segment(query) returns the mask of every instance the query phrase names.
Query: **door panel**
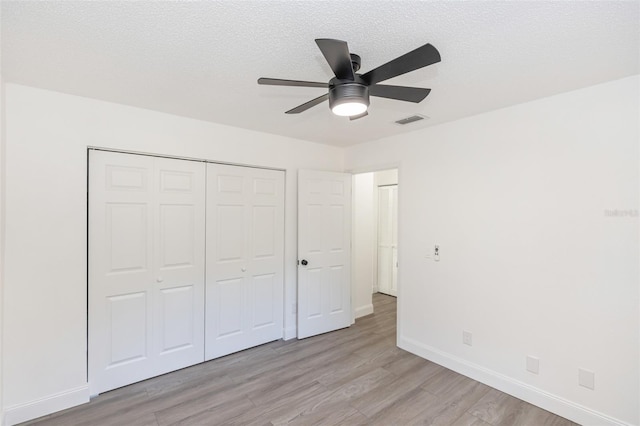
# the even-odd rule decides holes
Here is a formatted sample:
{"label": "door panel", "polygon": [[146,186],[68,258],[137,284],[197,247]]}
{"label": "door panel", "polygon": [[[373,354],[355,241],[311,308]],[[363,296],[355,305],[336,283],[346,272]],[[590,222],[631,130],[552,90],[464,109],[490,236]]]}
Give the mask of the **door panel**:
{"label": "door panel", "polygon": [[265,303],[265,301],[270,301],[279,296],[276,292],[275,274],[266,274],[252,277],[251,289],[249,293],[251,296],[251,303],[253,314],[252,316],[251,327],[254,330],[275,324],[274,303]]}
{"label": "door panel", "polygon": [[275,232],[276,226],[276,210],[275,206],[253,206],[253,222],[252,226],[254,231],[253,238],[253,248],[252,253],[254,259],[260,259],[273,258],[276,254],[276,237]]}
{"label": "door panel", "polygon": [[[243,328],[242,324],[243,314],[243,278],[221,280],[215,283],[215,292],[211,292],[212,299],[207,298],[207,316],[211,315],[217,323],[211,324],[217,331],[213,337],[215,339],[226,337],[232,335],[236,335],[241,333]],[[207,340],[207,345],[209,345],[210,340],[208,335]]]}
{"label": "door panel", "polygon": [[148,264],[148,237],[149,217],[147,204],[123,203],[106,203],[106,220],[107,234],[112,237],[107,241],[109,254],[108,261],[110,266],[108,271],[114,273],[123,272],[146,271]]}
{"label": "door panel", "polygon": [[89,290],[89,375],[90,391],[92,395],[150,377],[153,371],[152,336],[152,283],[154,279],[153,262],[153,208],[154,198],[152,185],[154,170],[153,158],[104,152],[91,151],[89,171]]}
{"label": "door panel", "polygon": [[284,268],[284,172],[228,165],[208,164],[207,169],[208,195],[207,200],[207,257],[206,304],[206,360],[211,359],[281,338],[283,330]]}
{"label": "door panel", "polygon": [[161,299],[161,316],[164,320],[162,328],[163,331],[161,353],[164,353],[183,349],[193,345],[194,337],[194,319],[192,313],[192,308],[194,301],[193,286],[185,286],[181,287],[169,288],[160,291]]}
{"label": "door panel", "polygon": [[112,368],[124,363],[129,363],[146,359],[147,355],[147,300],[145,292],[116,296],[111,296],[106,298],[109,322],[107,334],[112,337],[108,341],[110,357],[107,368]]}
{"label": "door panel", "polygon": [[334,267],[329,267],[327,273],[329,277],[328,284],[330,287],[330,303],[329,312],[332,314],[343,312],[347,308],[344,304],[346,299],[345,294],[345,288],[349,283],[344,282],[343,266],[332,266]]}
{"label": "door panel", "polygon": [[351,321],[350,266],[351,208],[351,174],[303,170],[298,171],[298,252],[300,261],[304,260],[307,264],[300,263],[298,267],[298,339],[350,326]]}
{"label": "door panel", "polygon": [[205,197],[206,173],[204,163],[191,161],[160,158],[154,158],[157,193],[154,207],[157,223],[154,236],[155,267],[156,275],[153,294],[154,300],[154,350],[161,359],[158,363],[156,373],[161,374],[204,361],[204,299],[205,245]]}
{"label": "door panel", "polygon": [[165,270],[169,268],[192,267],[195,262],[194,256],[195,226],[196,213],[193,205],[165,205],[159,205],[160,211],[160,270]]}
{"label": "door panel", "polygon": [[190,161],[155,158],[148,156],[96,151],[90,151],[89,175],[89,375],[90,391],[93,395],[202,361],[204,357],[204,164]]}

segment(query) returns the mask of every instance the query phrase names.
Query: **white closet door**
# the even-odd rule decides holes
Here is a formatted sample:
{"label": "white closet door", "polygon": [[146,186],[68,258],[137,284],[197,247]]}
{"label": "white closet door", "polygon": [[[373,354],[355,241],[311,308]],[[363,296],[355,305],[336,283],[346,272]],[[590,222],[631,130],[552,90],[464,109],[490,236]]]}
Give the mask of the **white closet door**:
{"label": "white closet door", "polygon": [[146,156],[96,151],[91,151],[89,169],[89,375],[90,391],[93,395],[203,361],[204,350],[204,207],[204,164],[189,161],[162,159]]}
{"label": "white closet door", "polygon": [[299,258],[298,275],[298,338],[303,338],[347,327],[351,324],[351,282],[350,278],[351,244],[351,188],[352,178],[350,174],[319,171],[299,170],[298,175],[298,254]]}
{"label": "white closet door", "polygon": [[204,361],[204,306],[205,272],[205,213],[206,177],[205,164],[201,162],[159,158],[155,158],[156,196],[154,211],[156,216],[154,237],[155,281],[153,288],[154,304],[154,352],[160,357],[156,373],[161,374]]}
{"label": "white closet door", "polygon": [[207,164],[207,266],[206,289],[206,360],[211,359],[281,338],[283,332],[284,264],[284,172],[228,165]]}
{"label": "white closet door", "polygon": [[391,185],[378,187],[378,275],[378,288],[379,292],[395,296],[397,295],[397,185]]}

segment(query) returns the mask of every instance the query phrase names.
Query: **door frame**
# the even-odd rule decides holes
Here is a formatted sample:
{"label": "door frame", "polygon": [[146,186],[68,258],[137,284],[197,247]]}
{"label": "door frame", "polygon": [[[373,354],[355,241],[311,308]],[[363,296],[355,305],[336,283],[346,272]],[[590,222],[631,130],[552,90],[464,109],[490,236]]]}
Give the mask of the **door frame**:
{"label": "door frame", "polygon": [[[402,287],[401,283],[402,247],[401,237],[402,233],[402,188],[401,183],[403,179],[403,173],[402,162],[393,162],[364,167],[358,167],[345,170],[345,173],[350,173],[354,175],[366,173],[372,173],[395,169],[397,170],[397,182],[398,188],[397,193],[398,201],[398,228],[397,243],[398,247],[397,252],[398,267],[397,276],[397,294],[396,298],[397,308],[397,319],[396,323],[397,339],[401,336],[402,324],[401,320],[402,304]],[[377,223],[378,219],[376,206],[374,214],[375,235],[373,275],[374,285],[377,285]],[[355,294],[355,268],[352,268],[351,276],[352,286],[352,295]],[[352,264],[355,264],[355,258],[358,247],[352,243]],[[355,306],[352,298],[352,323],[355,323]],[[375,201],[377,206],[377,182],[373,182],[376,188],[375,194]],[[355,241],[355,234],[352,226],[352,242]],[[355,189],[352,195],[355,198]]]}
{"label": "door frame", "polygon": [[[85,226],[86,228],[86,285],[87,297],[85,303],[86,313],[86,334],[85,338],[86,352],[86,375],[87,385],[91,380],[89,369],[90,358],[89,347],[89,316],[88,312],[89,308],[90,264],[89,240],[90,218],[90,172],[89,168],[90,164],[90,151],[100,151],[125,154],[138,155],[161,158],[192,161],[197,162],[227,165],[269,170],[280,171],[284,173],[284,221],[285,225],[284,229],[283,264],[283,321],[282,328],[283,340],[287,340],[287,329],[285,320],[287,316],[287,306],[291,303],[287,299],[287,270],[286,266],[287,240],[286,230],[287,216],[287,180],[288,174],[286,169],[273,167],[260,166],[241,163],[226,162],[194,157],[171,155],[105,147],[91,145],[87,145],[86,150],[86,218]],[[98,395],[89,395],[91,399]]]}

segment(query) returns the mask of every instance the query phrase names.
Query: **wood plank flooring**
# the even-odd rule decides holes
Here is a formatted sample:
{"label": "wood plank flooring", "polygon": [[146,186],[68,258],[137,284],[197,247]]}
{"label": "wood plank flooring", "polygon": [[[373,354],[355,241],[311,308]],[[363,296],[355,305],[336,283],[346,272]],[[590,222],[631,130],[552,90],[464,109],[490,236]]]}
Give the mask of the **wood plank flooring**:
{"label": "wood plank flooring", "polygon": [[86,404],[30,422],[31,425],[97,425],[158,426],[178,424],[188,425],[398,425],[504,426],[509,425],[553,426],[576,425],[567,420],[395,347],[396,298],[376,293],[374,297],[374,314],[360,319],[350,328],[303,340],[278,341],[105,393]]}

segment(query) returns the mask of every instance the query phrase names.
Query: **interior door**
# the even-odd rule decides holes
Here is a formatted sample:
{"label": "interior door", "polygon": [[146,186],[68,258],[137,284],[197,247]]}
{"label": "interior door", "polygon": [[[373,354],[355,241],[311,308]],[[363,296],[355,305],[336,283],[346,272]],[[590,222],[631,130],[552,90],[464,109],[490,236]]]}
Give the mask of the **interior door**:
{"label": "interior door", "polygon": [[99,393],[203,361],[204,355],[204,197],[205,171],[203,163],[91,150],[89,156],[89,380],[91,396]]}
{"label": "interior door", "polygon": [[378,267],[378,291],[393,296],[397,296],[397,185],[378,186],[378,238],[377,249],[378,257],[377,261]]}
{"label": "interior door", "polygon": [[350,272],[351,250],[351,190],[352,176],[349,174],[319,171],[299,170],[298,177],[298,338],[303,338],[347,327],[351,324],[351,295]]}
{"label": "interior door", "polygon": [[207,268],[206,291],[206,360],[211,359],[279,339],[283,335],[284,293],[284,172],[280,171],[218,164],[207,164]]}

